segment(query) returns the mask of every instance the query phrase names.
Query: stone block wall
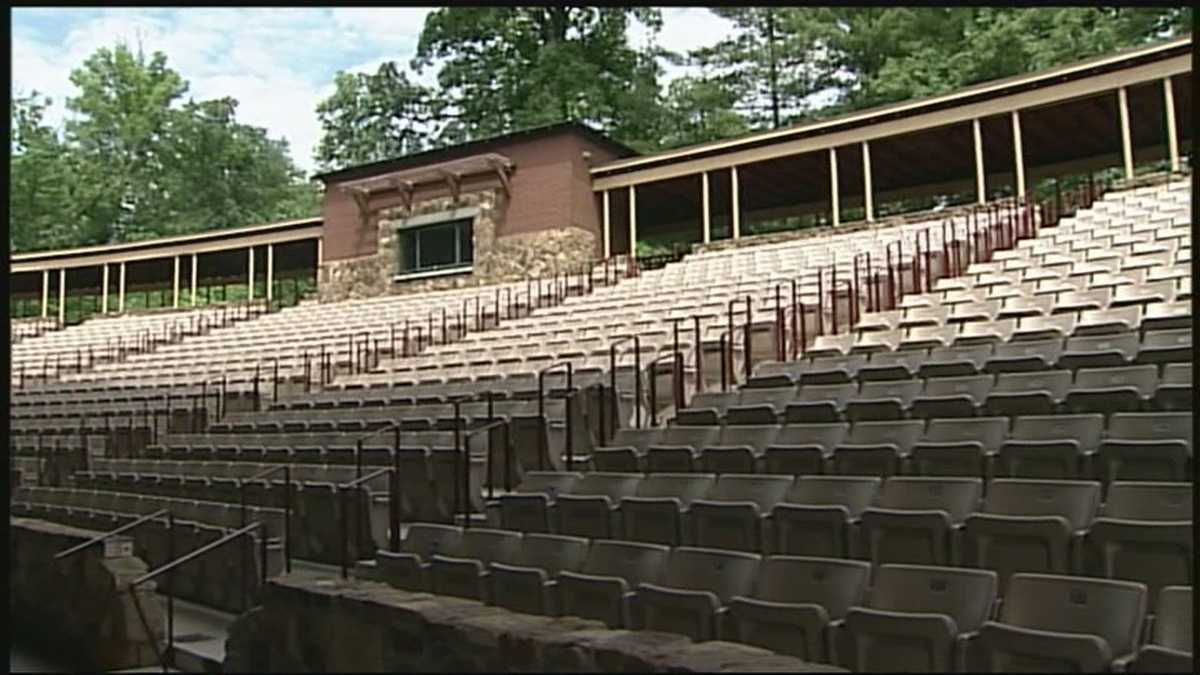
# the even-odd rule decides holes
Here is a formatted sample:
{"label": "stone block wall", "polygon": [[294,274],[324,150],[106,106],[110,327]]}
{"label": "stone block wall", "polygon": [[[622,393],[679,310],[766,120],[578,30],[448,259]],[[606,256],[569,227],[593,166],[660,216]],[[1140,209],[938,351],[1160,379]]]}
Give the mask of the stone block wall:
{"label": "stone block wall", "polygon": [[326,671],[393,672],[707,672],[736,671],[847,672],[841,669],[809,663],[750,646],[720,641],[695,643],[683,636],[650,631],[612,630],[595,621],[572,617],[549,617],[521,614],[469,600],[399,590],[379,582],[356,580],[347,581],[280,577],[268,584],[264,605],[242,615],[230,628],[224,667],[225,672],[307,672]]}
{"label": "stone block wall", "polygon": [[[507,236],[498,236],[505,218],[507,201],[503,193],[493,190],[461,194],[457,200],[447,197],[415,204],[411,209],[397,209],[381,214],[378,227],[379,247],[374,255],[323,263],[319,274],[318,297],[323,302],[460,288],[577,270],[597,257],[599,248],[595,234],[577,227],[565,227]],[[396,258],[394,230],[396,220],[464,207],[479,208],[472,225],[474,260],[471,273],[396,282],[392,280]]]}
{"label": "stone block wall", "polygon": [[10,618],[13,628],[33,637],[45,636],[66,660],[88,670],[102,671],[158,665],[154,644],[165,644],[165,602],[156,594],[153,580],[137,587],[137,598],[154,637],[148,637],[128,591],[129,583],[147,571],[147,564],[137,557],[103,558],[103,546],[97,545],[61,562],[53,560],[54,554],[94,537],[100,533],[34,519],[11,518],[9,522],[10,542],[9,568]]}

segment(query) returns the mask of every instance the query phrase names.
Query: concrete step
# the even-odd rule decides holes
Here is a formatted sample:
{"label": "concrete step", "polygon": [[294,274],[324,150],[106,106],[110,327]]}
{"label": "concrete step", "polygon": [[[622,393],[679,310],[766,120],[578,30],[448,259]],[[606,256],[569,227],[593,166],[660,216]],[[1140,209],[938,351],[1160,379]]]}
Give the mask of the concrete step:
{"label": "concrete step", "polygon": [[205,673],[220,673],[225,655],[225,643],[229,628],[237,617],[231,614],[193,603],[176,599],[174,624],[175,648],[174,666],[182,672]]}

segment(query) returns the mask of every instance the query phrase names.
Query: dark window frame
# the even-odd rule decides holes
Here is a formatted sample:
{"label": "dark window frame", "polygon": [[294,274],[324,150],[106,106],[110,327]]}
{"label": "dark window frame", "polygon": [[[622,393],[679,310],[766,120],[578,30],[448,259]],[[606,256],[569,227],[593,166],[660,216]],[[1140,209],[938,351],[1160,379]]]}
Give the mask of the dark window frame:
{"label": "dark window frame", "polygon": [[[397,239],[395,264],[397,276],[417,275],[445,271],[466,270],[472,268],[474,262],[473,217],[451,219],[410,227],[397,227],[394,234]],[[437,235],[445,236],[447,229],[452,229],[454,248],[449,262],[434,263],[428,262],[429,257],[424,255],[421,249],[422,240]],[[438,253],[445,255],[446,251],[439,249]]]}

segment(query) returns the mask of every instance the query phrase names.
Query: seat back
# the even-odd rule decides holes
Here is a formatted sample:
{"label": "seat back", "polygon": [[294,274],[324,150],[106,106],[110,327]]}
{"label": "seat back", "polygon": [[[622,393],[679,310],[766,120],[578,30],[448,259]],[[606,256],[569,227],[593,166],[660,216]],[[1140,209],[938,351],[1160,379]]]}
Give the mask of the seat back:
{"label": "seat back", "polygon": [[960,523],[971,513],[977,509],[983,494],[983,481],[978,478],[893,476],[885,481],[873,507],[894,510],[934,510],[946,512],[952,523]]}
{"label": "seat back", "polygon": [[884,564],[878,568],[867,606],[873,609],[895,612],[944,614],[954,620],[959,633],[975,632],[990,618],[997,593],[997,574],[989,570],[902,564]]}
{"label": "seat back", "polygon": [[850,518],[857,518],[875,499],[883,482],[881,478],[872,476],[799,476],[784,498],[783,503],[820,506],[833,505],[846,507]]}
{"label": "seat back", "polygon": [[712,592],[726,606],[733,597],[748,595],[752,592],[762,558],[758,555],[744,552],[681,546],[673,551],[661,582],[663,586],[677,589]]}
{"label": "seat back", "polygon": [[705,497],[716,481],[716,476],[711,474],[657,473],[647,475],[640,483],[634,496],[640,498],[674,498],[679,500],[680,507],[686,508],[692,500]]}
{"label": "seat back", "polygon": [[782,427],[771,444],[778,446],[818,446],[829,452],[844,440],[850,429],[850,423],[837,423],[803,424],[792,424]]}
{"label": "seat back", "polygon": [[799,556],[776,555],[763,559],[751,598],[772,602],[797,604],[810,603],[822,606],[831,619],[840,619],[851,606],[861,602],[867,589],[871,565],[865,561]]}
{"label": "seat back", "polygon": [[1065,519],[1073,531],[1083,530],[1094,519],[1100,504],[1101,484],[1094,481],[1068,481],[1025,479],[995,479],[990,484],[982,509],[984,513],[1011,516],[1059,516]]}
{"label": "seat back", "polygon": [[1129,520],[1152,521],[1182,521],[1191,520],[1194,515],[1192,510],[1194,485],[1186,482],[1118,482],[1110,484],[1103,510],[1103,517]]}
{"label": "seat back", "polygon": [[925,424],[924,420],[902,420],[900,421],[865,421],[854,424],[849,435],[845,440],[844,444],[859,445],[869,445],[894,444],[900,451],[908,451],[915,445],[924,431]]}
{"label": "seat back", "polygon": [[1194,654],[1193,612],[1194,608],[1192,586],[1168,586],[1160,590],[1150,643],[1157,645]]}
{"label": "seat back", "polygon": [[764,513],[769,511],[776,504],[783,500],[795,481],[789,476],[733,474],[722,474],[713,487],[704,498],[706,501],[729,502],[752,502]]}
{"label": "seat back", "polygon": [[944,443],[979,442],[985,451],[992,451],[998,448],[1007,436],[1010,428],[1010,417],[980,417],[972,418],[931,419],[927,428],[920,442]]}
{"label": "seat back", "polygon": [[563,570],[577,571],[582,569],[587,559],[589,551],[589,540],[585,538],[541,533],[529,533],[522,538],[517,565],[532,567],[544,570],[548,577],[554,578]]}

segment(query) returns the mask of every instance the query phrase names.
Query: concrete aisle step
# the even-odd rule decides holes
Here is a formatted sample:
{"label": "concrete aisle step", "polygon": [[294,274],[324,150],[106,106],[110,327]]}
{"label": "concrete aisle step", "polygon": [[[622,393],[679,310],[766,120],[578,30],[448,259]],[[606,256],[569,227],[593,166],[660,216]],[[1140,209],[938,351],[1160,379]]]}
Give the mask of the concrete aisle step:
{"label": "concrete aisle step", "polygon": [[186,601],[175,599],[174,635],[175,639],[175,665],[181,672],[202,672],[213,673],[220,672],[225,655],[225,643],[229,628],[236,619],[235,615]]}

